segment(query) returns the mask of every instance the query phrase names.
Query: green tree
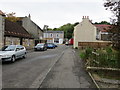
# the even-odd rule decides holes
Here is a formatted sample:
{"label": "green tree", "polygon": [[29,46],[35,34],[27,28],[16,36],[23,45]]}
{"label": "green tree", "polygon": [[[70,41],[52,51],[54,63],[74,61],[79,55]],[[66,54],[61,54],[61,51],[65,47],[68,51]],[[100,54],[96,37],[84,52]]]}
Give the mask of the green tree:
{"label": "green tree", "polygon": [[64,37],[69,39],[72,38],[73,33],[74,29],[74,27],[78,24],[80,23],[77,22],[73,24],[69,23],[66,24],[58,28],[54,28],[53,31],[64,31]]}
{"label": "green tree", "polygon": [[100,22],[96,22],[93,24],[103,24],[110,25],[110,23],[106,21],[102,21]]}

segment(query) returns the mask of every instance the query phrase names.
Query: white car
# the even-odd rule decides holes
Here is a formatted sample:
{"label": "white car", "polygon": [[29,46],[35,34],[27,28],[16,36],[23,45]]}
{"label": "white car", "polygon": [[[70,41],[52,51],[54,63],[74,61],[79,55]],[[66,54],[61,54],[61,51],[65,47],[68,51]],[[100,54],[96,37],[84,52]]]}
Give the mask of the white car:
{"label": "white car", "polygon": [[26,48],[24,46],[20,45],[7,45],[9,46],[5,46],[1,49],[0,54],[0,59],[3,61],[8,61],[15,62],[16,59],[21,58],[25,58],[26,56]]}

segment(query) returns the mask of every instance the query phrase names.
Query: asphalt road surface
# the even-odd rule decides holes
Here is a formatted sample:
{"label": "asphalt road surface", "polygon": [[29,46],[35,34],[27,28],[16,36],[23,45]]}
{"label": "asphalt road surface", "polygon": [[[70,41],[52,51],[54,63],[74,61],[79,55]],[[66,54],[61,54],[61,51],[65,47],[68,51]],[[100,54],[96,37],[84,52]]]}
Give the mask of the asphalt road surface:
{"label": "asphalt road surface", "polygon": [[60,45],[60,46],[54,49],[49,49],[46,51],[33,51],[28,53],[26,59],[20,59],[18,60],[14,63],[8,63],[10,62],[4,63],[2,65],[2,87],[5,88],[95,88],[95,86],[91,79],[86,71],[85,71],[83,62],[79,58],[75,50],[68,46],[62,45]]}

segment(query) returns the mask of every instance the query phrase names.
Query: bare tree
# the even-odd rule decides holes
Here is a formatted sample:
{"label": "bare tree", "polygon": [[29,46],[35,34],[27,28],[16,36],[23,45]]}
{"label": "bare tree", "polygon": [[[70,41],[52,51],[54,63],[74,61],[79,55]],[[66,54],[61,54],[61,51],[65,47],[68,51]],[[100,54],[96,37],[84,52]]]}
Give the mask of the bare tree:
{"label": "bare tree", "polygon": [[113,25],[111,29],[110,28],[110,32],[112,35],[111,39],[113,43],[113,46],[114,48],[119,50],[120,48],[120,0],[106,0],[105,4],[104,2],[104,8],[105,6],[108,11],[108,9],[112,11],[115,17],[116,18],[112,18],[112,21]]}

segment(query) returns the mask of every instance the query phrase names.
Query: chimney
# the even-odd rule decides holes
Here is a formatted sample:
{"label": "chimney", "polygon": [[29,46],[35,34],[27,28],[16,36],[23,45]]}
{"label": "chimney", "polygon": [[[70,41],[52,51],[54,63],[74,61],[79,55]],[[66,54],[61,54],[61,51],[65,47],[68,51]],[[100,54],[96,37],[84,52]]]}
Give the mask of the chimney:
{"label": "chimney", "polygon": [[31,15],[29,13],[28,18],[31,19]]}
{"label": "chimney", "polygon": [[84,15],[83,18],[84,20]]}
{"label": "chimney", "polygon": [[89,19],[89,16],[87,16],[87,19]]}

